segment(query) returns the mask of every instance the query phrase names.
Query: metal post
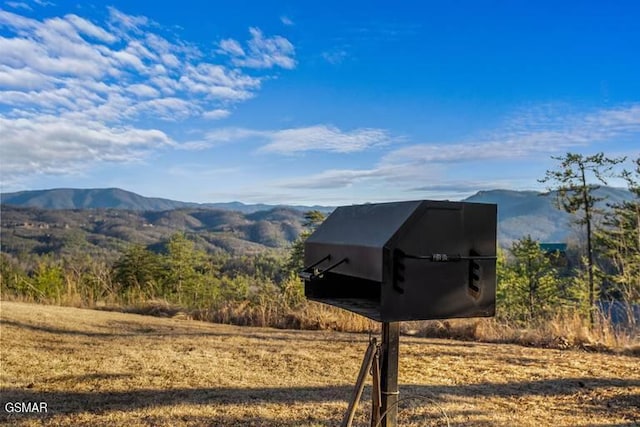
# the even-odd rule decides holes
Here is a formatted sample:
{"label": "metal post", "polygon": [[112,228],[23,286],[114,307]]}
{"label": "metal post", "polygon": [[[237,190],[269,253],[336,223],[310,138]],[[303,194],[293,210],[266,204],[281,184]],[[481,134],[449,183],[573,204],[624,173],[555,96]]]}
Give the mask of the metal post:
{"label": "metal post", "polygon": [[358,403],[359,402],[364,389],[365,381],[367,375],[372,366],[377,347],[376,339],[372,338],[366,351],[358,376],[353,394],[348,406],[348,408],[342,420],[341,427],[351,427],[352,423]]}
{"label": "metal post", "polygon": [[372,387],[371,391],[372,403],[370,425],[372,427],[379,427],[381,412],[381,393],[380,376],[381,378],[380,369],[380,352],[378,348],[374,355],[371,372],[372,376]]}
{"label": "metal post", "polygon": [[399,346],[399,332],[400,322],[383,322],[382,327],[381,368],[381,387],[382,391],[381,402],[381,413],[387,415],[382,415],[382,420],[381,427],[397,427],[397,407],[399,391],[398,390],[398,368]]}

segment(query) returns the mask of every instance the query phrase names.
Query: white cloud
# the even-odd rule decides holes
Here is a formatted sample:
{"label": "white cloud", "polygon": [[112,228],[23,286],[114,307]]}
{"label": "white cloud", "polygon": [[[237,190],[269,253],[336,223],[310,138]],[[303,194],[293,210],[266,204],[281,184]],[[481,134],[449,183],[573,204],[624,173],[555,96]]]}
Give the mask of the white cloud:
{"label": "white cloud", "polygon": [[294,23],[289,17],[285,16],[281,16],[280,19],[280,20],[282,24],[287,26],[291,26],[295,25]]}
{"label": "white cloud", "polygon": [[446,163],[469,162],[481,160],[522,159],[537,155],[547,156],[597,143],[603,143],[615,137],[631,136],[640,132],[640,104],[612,109],[606,109],[588,113],[563,115],[559,114],[551,116],[528,113],[510,119],[506,127],[474,140],[444,144],[417,144],[401,148],[387,154],[383,160],[383,164],[422,163]]}
{"label": "white cloud", "polygon": [[132,68],[139,72],[145,72],[146,67],[141,59],[137,56],[125,50],[121,50],[112,52],[113,57],[119,64],[123,69]]}
{"label": "white cloud", "polygon": [[394,140],[385,130],[370,128],[357,129],[350,131],[343,131],[336,127],[327,125],[317,125],[315,126],[277,130],[257,130],[241,128],[222,128],[207,133],[206,139],[213,143],[222,143],[252,138],[263,143],[259,151],[270,152],[282,154],[292,154],[309,151],[321,151],[341,153],[349,153],[363,151],[374,147],[388,144]]}
{"label": "white cloud", "polygon": [[180,66],[181,64],[177,57],[175,55],[171,54],[162,54],[161,57],[163,64],[171,68],[176,68]]}
{"label": "white cloud", "polygon": [[108,43],[114,43],[117,39],[114,35],[88,21],[85,19],[73,14],[65,15],[65,19],[71,23],[80,33],[93,37],[101,41]]}
{"label": "white cloud", "polygon": [[[230,115],[230,106],[254,96],[266,76],[254,72],[250,76],[239,69],[216,63],[214,57],[201,51],[195,46],[176,37],[167,37],[161,26],[143,16],[132,16],[109,6],[107,21],[98,22],[73,14],[36,19],[0,9],[0,26],[4,29],[0,41],[0,102],[3,131],[21,136],[16,139],[2,137],[0,145],[4,152],[15,151],[21,153],[3,156],[3,179],[13,179],[6,174],[19,174],[21,170],[34,173],[39,166],[42,172],[85,167],[86,161],[122,161],[148,154],[159,145],[131,149],[136,144],[117,143],[118,137],[133,139],[139,135],[170,141],[161,129],[135,129],[147,120],[173,122],[192,118],[221,119]],[[259,29],[251,29],[252,35],[244,60],[262,61],[261,69],[278,65],[289,69],[293,59],[293,46],[281,37],[265,37]],[[69,139],[55,138],[60,132],[53,132],[52,116],[57,118]],[[232,55],[244,54],[243,49],[230,40],[224,44]],[[56,154],[50,158],[61,160],[53,165],[42,153]],[[70,129],[92,135],[84,139]],[[171,140],[171,146],[178,147],[178,142]],[[192,141],[186,140],[185,145],[193,145]]]}
{"label": "white cloud", "polygon": [[[521,177],[502,178],[502,170],[475,172],[474,164],[498,161],[504,164],[518,162],[533,163],[554,154],[561,154],[567,151],[607,151],[608,143],[615,137],[629,140],[629,153],[615,153],[638,157],[638,146],[634,142],[640,132],[640,103],[628,106],[582,113],[562,114],[556,110],[549,114],[532,111],[521,112],[507,120],[504,126],[477,139],[446,144],[414,144],[391,150],[370,168],[358,169],[332,169],[292,178],[274,183],[276,187],[311,190],[319,196],[322,192],[353,187],[359,190],[381,187],[388,192],[391,188],[398,198],[406,198],[408,192],[442,198],[463,198],[479,190],[498,188],[512,189],[535,186],[535,179],[528,180]],[[286,138],[284,143],[276,139],[278,134],[306,134],[311,128],[275,132],[269,136],[275,143],[279,143],[293,151],[299,138]],[[230,139],[253,135],[237,131],[221,134]],[[597,149],[601,144],[605,148]]]}
{"label": "white cloud", "polygon": [[15,9],[19,9],[32,10],[31,6],[29,4],[22,2],[12,1],[8,1],[4,3],[10,7]]}
{"label": "white cloud", "polygon": [[441,182],[433,182],[417,187],[411,188],[407,191],[418,192],[436,192],[460,194],[471,194],[479,191],[491,189],[509,189],[514,188],[514,180],[478,180],[474,181],[466,180],[448,180]]}
{"label": "white cloud", "polygon": [[220,128],[208,132],[205,136],[205,140],[215,144],[220,143],[236,142],[244,140],[248,138],[263,138],[272,131],[264,131],[239,128]]}
{"label": "white cloud", "polygon": [[126,90],[140,97],[145,98],[156,98],[160,96],[160,92],[155,88],[149,85],[145,84],[133,84],[125,88]]}
{"label": "white cloud", "polygon": [[105,161],[110,162],[127,162],[138,161],[151,151],[176,144],[164,132],[152,129],[145,130],[128,127],[110,127],[98,122],[80,122],[61,119],[61,117],[40,115],[34,118],[8,119],[0,117],[0,132],[3,136],[0,148],[2,155],[2,180],[18,175],[67,173],[87,169],[95,162]]}
{"label": "white cloud", "polygon": [[0,88],[17,89],[31,90],[52,85],[55,79],[51,77],[35,71],[27,67],[18,69],[4,65],[0,65]]}
{"label": "white cloud", "polygon": [[[636,104],[628,107],[622,107],[611,109],[598,111],[587,115],[584,119],[584,125],[587,131],[592,132],[597,131],[597,138],[602,139],[609,138],[620,134],[634,132],[640,132],[640,104]],[[576,123],[576,127],[581,125],[581,123]]]}
{"label": "white cloud", "polygon": [[322,197],[327,197],[331,200],[332,195],[339,194],[341,190],[346,190],[352,194],[351,199],[345,199],[348,203],[361,202],[401,200],[426,197],[441,199],[459,200],[469,196],[479,191],[490,189],[506,189],[521,188],[528,184],[511,180],[489,179],[465,180],[447,178],[440,170],[413,168],[409,171],[399,168],[376,167],[369,169],[352,170],[348,169],[332,169],[308,176],[295,178],[273,183],[273,187],[294,190],[305,190],[312,200],[316,202]]}
{"label": "white cloud", "polygon": [[190,66],[186,67],[184,74],[180,79],[180,83],[191,92],[203,94],[214,99],[244,100],[253,96],[252,90],[259,88],[261,80],[247,76],[237,71],[227,69],[221,66],[212,64],[199,64],[196,66]]}
{"label": "white cloud", "polygon": [[235,56],[245,56],[245,53],[240,44],[240,43],[235,40],[231,39],[226,39],[219,42],[220,53],[224,53],[229,54]]}
{"label": "white cloud", "polygon": [[129,107],[123,114],[133,116],[147,115],[169,121],[174,121],[187,118],[195,114],[195,109],[191,103],[187,100],[175,97],[168,97],[164,98],[156,98],[138,102],[134,105]]}
{"label": "white cloud", "polygon": [[355,183],[364,179],[379,178],[384,177],[385,173],[379,169],[368,169],[356,170],[344,169],[340,170],[336,169],[331,169],[306,177],[298,178],[291,180],[285,181],[279,184],[280,187],[300,189],[334,189],[348,187]]}
{"label": "white cloud", "polygon": [[292,69],[296,67],[296,62],[294,58],[295,52],[294,46],[286,38],[279,36],[265,37],[261,30],[257,28],[250,28],[251,39],[247,43],[247,48],[243,49],[237,40],[229,39],[222,40],[219,44],[219,52],[230,55],[232,59],[232,63],[240,67],[255,68],[268,68],[279,67],[287,69]]}
{"label": "white cloud", "polygon": [[287,154],[305,151],[326,151],[344,153],[361,151],[390,142],[391,138],[386,131],[379,129],[365,128],[346,132],[332,126],[320,125],[310,127],[280,130],[269,134],[269,143],[261,149],[265,151]]}
{"label": "white cloud", "polygon": [[214,109],[216,110],[212,110],[203,112],[202,117],[209,120],[218,120],[223,119],[229,116],[232,113],[228,110],[224,109]]}
{"label": "white cloud", "polygon": [[375,182],[402,187],[404,191],[415,186],[417,182],[431,182],[442,173],[442,169],[437,166],[426,168],[422,165],[407,164],[397,165],[384,165],[380,164],[364,169],[331,169],[307,176],[297,177],[277,183],[277,186],[288,188],[315,189],[331,189],[351,187],[355,184],[365,182],[369,184]]}
{"label": "white cloud", "polygon": [[97,78],[105,77],[112,68],[108,58],[96,46],[92,46],[82,38],[74,27],[66,21],[58,18],[45,20],[41,22],[0,11],[0,22],[10,29],[16,31],[17,37],[10,38],[0,37],[0,64],[17,69],[28,68],[50,76],[89,76]]}
{"label": "white cloud", "polygon": [[123,13],[113,7],[107,7],[109,14],[109,22],[111,27],[117,29],[123,33],[123,35],[128,36],[129,32],[138,32],[149,23],[149,18],[142,16],[134,16]]}
{"label": "white cloud", "polygon": [[334,65],[342,63],[347,56],[347,52],[343,50],[337,50],[333,51],[327,51],[322,53],[322,57],[329,63]]}

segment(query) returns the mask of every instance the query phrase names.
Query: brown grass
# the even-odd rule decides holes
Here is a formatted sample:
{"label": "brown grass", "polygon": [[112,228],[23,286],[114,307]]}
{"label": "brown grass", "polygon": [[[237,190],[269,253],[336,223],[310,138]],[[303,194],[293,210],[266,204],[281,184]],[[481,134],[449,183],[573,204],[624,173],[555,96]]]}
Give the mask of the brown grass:
{"label": "brown grass", "polygon": [[[566,311],[549,318],[543,318],[528,322],[527,327],[523,327],[514,322],[492,318],[407,322],[403,324],[403,333],[408,335],[432,338],[446,338],[493,343],[509,343],[546,348],[568,349],[568,348],[636,355],[640,355],[640,328],[616,330],[612,323],[604,317],[599,317],[595,327],[589,327],[587,320],[576,311]],[[378,323],[345,310],[314,302],[307,302],[294,309],[278,304],[252,305],[247,302],[232,302],[220,307],[208,310],[187,310],[162,300],[153,300],[138,303],[125,308],[114,306],[108,310],[166,317],[177,317],[244,326],[266,326],[284,329],[327,330],[345,332],[379,332],[380,328]]]}
{"label": "brown grass", "polygon": [[633,355],[640,355],[640,329],[616,329],[608,319],[600,318],[594,327],[589,327],[585,318],[576,312],[570,312],[557,315],[549,319],[542,319],[528,323],[526,328],[504,320],[497,320],[493,318],[471,319],[457,319],[438,321],[405,322],[403,330],[406,334],[424,337],[437,338],[445,338],[492,343],[508,343],[545,348],[564,349],[577,349]]}
{"label": "brown grass", "polygon": [[[457,319],[438,321],[405,322],[403,328],[404,334],[432,338],[446,338],[493,343],[509,343],[546,348],[565,349],[569,348],[634,355],[640,355],[640,326],[636,325],[634,329],[618,329],[604,315],[597,316],[595,325],[590,327],[585,316],[574,309],[568,308],[550,317],[541,317],[527,322],[525,327],[519,322],[493,318],[475,319]],[[162,299],[146,300],[142,298],[134,298],[128,302],[111,299],[91,306],[83,305],[82,301],[73,298],[67,297],[47,302],[80,308],[95,308],[101,310],[141,314],[162,317],[174,317],[243,326],[257,326],[284,329],[323,330],[346,332],[380,332],[378,323],[345,310],[312,301],[290,304],[280,295],[266,299],[259,304],[249,301],[231,301],[206,309],[194,309],[170,303]],[[4,295],[3,299],[20,302],[35,302],[22,296]]]}
{"label": "brown grass", "polygon": [[307,302],[294,309],[277,304],[265,304],[261,306],[252,305],[247,301],[233,302],[211,309],[189,310],[160,299],[141,302],[124,307],[116,305],[96,307],[100,310],[140,314],[161,317],[177,317],[194,320],[200,320],[209,322],[245,326],[271,327],[283,329],[323,330],[347,332],[374,332],[380,329],[378,323],[364,317],[342,309],[315,302]]}
{"label": "brown grass", "polygon": [[[187,319],[147,317],[138,315],[8,302],[1,302],[1,371],[0,422],[8,425],[219,426],[338,426],[349,398],[367,342],[367,335],[321,331],[297,331],[209,324]],[[401,398],[399,420],[401,426],[446,425],[447,420],[455,426],[632,426],[640,422],[640,366],[638,357],[570,350],[529,348],[510,344],[484,344],[402,336],[401,341],[400,372]],[[45,415],[8,414],[3,409],[6,401],[47,401],[50,412]],[[367,404],[360,406],[355,425],[366,426]]]}

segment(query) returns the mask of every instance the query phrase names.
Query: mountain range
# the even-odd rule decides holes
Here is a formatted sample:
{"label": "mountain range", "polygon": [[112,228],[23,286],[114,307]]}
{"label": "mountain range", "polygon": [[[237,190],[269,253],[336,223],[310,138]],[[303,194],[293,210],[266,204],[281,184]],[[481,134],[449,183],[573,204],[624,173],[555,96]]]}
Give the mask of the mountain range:
{"label": "mountain range", "polygon": [[[176,232],[190,232],[203,248],[210,251],[218,249],[236,253],[255,253],[270,248],[278,249],[287,247],[303,229],[304,211],[317,210],[328,213],[334,209],[329,206],[282,206],[259,204],[244,204],[239,202],[202,204],[158,198],[150,198],[120,189],[54,189],[0,194],[1,208],[1,240],[3,252],[20,253],[43,253],[69,250],[73,247],[87,253],[110,251],[115,254],[132,242],[152,246]],[[492,203],[498,204],[498,238],[501,246],[508,246],[512,241],[527,235],[542,242],[564,242],[577,232],[571,227],[571,216],[554,206],[555,193],[543,194],[532,191],[491,190],[479,192],[463,201],[469,202]],[[600,204],[621,202],[633,198],[628,190],[603,186],[595,194],[604,199]]]}
{"label": "mountain range", "polygon": [[65,189],[57,189],[26,191],[0,194],[0,204],[27,207],[34,207],[44,209],[91,209],[102,208],[123,209],[137,211],[159,211],[189,208],[205,208],[229,210],[247,213],[269,210],[278,207],[284,207],[301,211],[318,210],[329,213],[334,208],[322,206],[270,205],[262,204],[246,204],[239,202],[205,203],[184,202],[161,198],[144,197],[135,193],[116,188],[96,189]]}
{"label": "mountain range", "polygon": [[[513,241],[527,235],[541,242],[564,242],[581,234],[572,223],[573,216],[555,207],[557,192],[543,193],[532,191],[492,190],[490,191],[481,191],[464,200],[469,202],[494,203],[498,205],[498,239],[503,246],[507,246]],[[594,196],[603,200],[596,203],[597,207],[605,209],[607,204],[615,204],[631,200],[634,195],[627,189],[603,186],[594,191]]]}

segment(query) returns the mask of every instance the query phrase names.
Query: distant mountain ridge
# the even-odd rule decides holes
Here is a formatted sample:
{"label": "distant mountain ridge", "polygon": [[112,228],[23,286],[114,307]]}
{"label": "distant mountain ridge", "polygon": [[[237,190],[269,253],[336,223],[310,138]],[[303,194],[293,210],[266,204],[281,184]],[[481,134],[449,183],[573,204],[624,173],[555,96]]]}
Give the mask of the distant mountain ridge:
{"label": "distant mountain ridge", "polygon": [[[553,192],[546,194],[533,191],[491,190],[489,191],[481,191],[464,200],[469,202],[494,203],[498,205],[498,239],[504,245],[527,235],[542,242],[565,242],[574,231],[571,215],[556,208],[554,203],[558,193]],[[608,204],[618,203],[631,200],[633,196],[627,189],[603,186],[595,191],[594,196],[604,199],[599,203],[599,207],[604,207]]]}
{"label": "distant mountain ridge", "polygon": [[[315,209],[328,213],[332,211],[334,207],[322,206],[291,206],[259,204],[246,204],[239,202],[217,203],[203,203],[183,202],[160,198],[150,198],[117,188],[107,189],[58,189],[16,192],[0,194],[0,199],[4,210],[9,206],[50,210],[119,209],[143,213],[148,219],[158,216],[166,219],[172,216],[166,211],[179,210],[198,210],[197,218],[215,214],[218,226],[222,226],[225,218],[232,218],[219,212],[207,214],[207,210],[218,210],[239,212],[245,215],[252,214],[258,215],[262,212],[276,212],[280,210],[302,212]],[[511,241],[516,240],[526,235],[543,242],[565,242],[573,232],[571,225],[571,216],[554,206],[555,193],[545,195],[535,191],[490,190],[479,192],[465,199],[466,202],[493,203],[498,204],[498,238],[502,245],[509,245]],[[602,203],[618,203],[624,200],[632,200],[632,194],[626,189],[607,187],[602,187],[596,191],[596,195],[605,199]],[[290,240],[292,236],[288,231],[284,240]],[[249,238],[254,235],[249,233],[241,238]],[[275,224],[279,220],[272,218],[270,223]],[[299,230],[300,224],[298,219],[295,229]],[[262,235],[258,242],[264,240]]]}
{"label": "distant mountain ridge", "polygon": [[252,213],[282,207],[303,211],[314,209],[326,212],[332,211],[334,207],[320,206],[278,205],[256,204],[246,204],[239,202],[202,203],[176,201],[163,198],[146,197],[138,194],[117,188],[93,189],[82,189],[60,188],[58,189],[24,191],[0,194],[0,203],[7,205],[45,209],[95,209],[102,208],[123,209],[135,211],[161,211],[190,208],[205,208],[231,210],[246,213]]}

